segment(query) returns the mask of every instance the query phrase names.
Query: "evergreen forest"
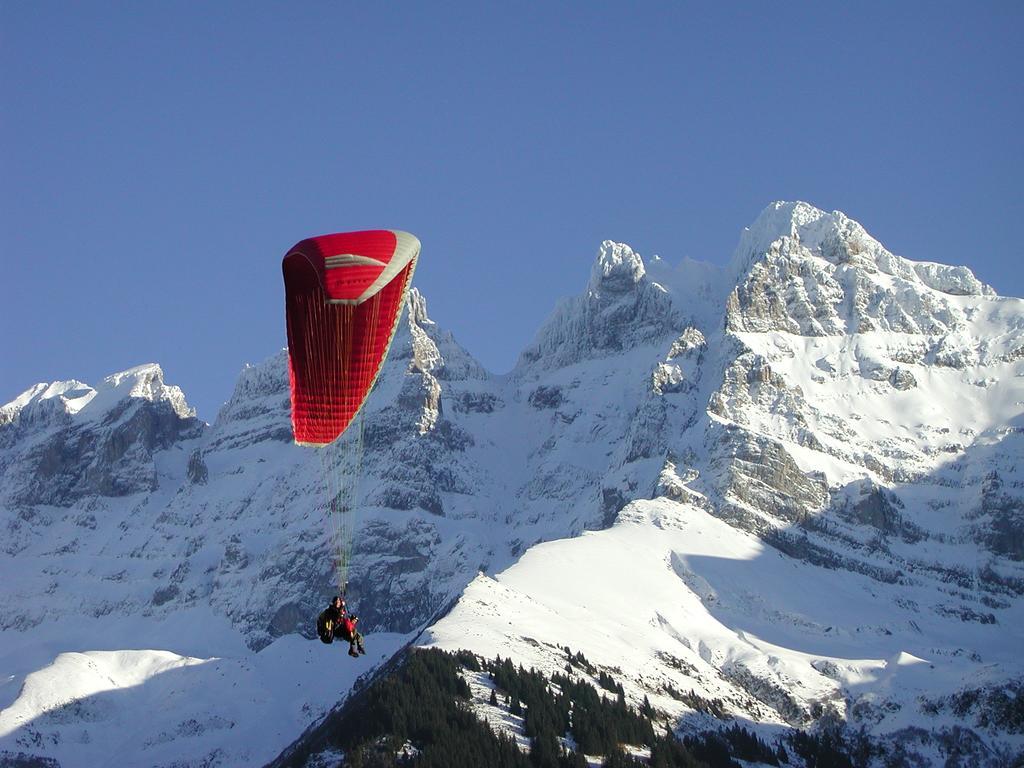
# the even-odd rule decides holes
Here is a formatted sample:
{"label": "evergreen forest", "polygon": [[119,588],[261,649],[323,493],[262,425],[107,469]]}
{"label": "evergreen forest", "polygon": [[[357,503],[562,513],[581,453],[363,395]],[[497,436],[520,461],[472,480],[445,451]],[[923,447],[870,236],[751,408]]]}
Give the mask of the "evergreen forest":
{"label": "evergreen forest", "polygon": [[[776,744],[769,744],[739,724],[679,738],[666,727],[666,719],[645,699],[638,708],[627,703],[622,686],[607,671],[597,670],[580,654],[566,649],[566,669],[549,677],[505,659],[484,660],[472,653],[410,648],[282,754],[271,766],[281,768],[312,765],[367,768],[587,768],[598,755],[604,768],[743,768],[740,762],[813,768],[855,768],[841,738],[796,732]],[[490,704],[521,723],[521,742],[508,732],[497,733],[473,710],[468,675],[474,673],[490,681]]]}

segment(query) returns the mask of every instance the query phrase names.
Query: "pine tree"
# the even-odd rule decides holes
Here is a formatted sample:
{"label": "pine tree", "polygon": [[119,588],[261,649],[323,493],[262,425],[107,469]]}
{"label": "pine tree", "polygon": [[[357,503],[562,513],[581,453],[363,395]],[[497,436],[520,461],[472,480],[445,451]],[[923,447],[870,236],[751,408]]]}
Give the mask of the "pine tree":
{"label": "pine tree", "polygon": [[647,695],[645,695],[641,707],[640,711],[642,715],[649,719],[653,719],[655,716],[655,711],[650,703]]}
{"label": "pine tree", "polygon": [[537,768],[558,768],[562,751],[554,732],[550,730],[544,730],[534,739],[530,753],[531,764]]}
{"label": "pine tree", "polygon": [[776,755],[780,763],[785,764],[789,762],[788,754],[784,748],[784,746],[780,743],[778,747]]}

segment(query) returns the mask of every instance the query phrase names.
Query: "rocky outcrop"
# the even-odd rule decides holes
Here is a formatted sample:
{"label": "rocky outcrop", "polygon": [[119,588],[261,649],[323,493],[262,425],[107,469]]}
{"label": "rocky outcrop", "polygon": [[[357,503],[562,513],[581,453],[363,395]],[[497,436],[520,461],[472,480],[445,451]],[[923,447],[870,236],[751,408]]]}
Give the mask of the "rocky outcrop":
{"label": "rocky outcrop", "polygon": [[1024,560],[1024,498],[1020,495],[1019,483],[1015,483],[1016,488],[1006,488],[1002,478],[998,471],[993,470],[982,483],[980,503],[972,516],[975,520],[974,529],[976,538],[994,552],[1018,561]]}
{"label": "rocky outcrop", "polygon": [[902,527],[902,517],[897,506],[903,506],[898,498],[872,483],[866,482],[862,488],[858,497],[845,508],[844,514],[848,519],[857,524],[870,526],[886,534],[898,534]]}
{"label": "rocky outcrop", "polygon": [[[778,442],[734,428],[726,428],[718,431],[712,466],[722,477],[721,493],[725,499],[760,512],[785,523],[799,523],[824,508],[829,498],[827,484],[822,476],[803,472],[783,446]],[[750,528],[757,531],[760,527],[755,518],[740,518],[750,520]]]}

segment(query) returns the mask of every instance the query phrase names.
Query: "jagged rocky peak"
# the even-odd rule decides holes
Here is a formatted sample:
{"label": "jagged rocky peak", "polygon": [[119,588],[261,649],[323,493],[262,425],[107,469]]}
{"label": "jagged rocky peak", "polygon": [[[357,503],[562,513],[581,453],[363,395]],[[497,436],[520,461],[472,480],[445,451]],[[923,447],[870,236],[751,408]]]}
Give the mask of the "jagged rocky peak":
{"label": "jagged rocky peak", "polygon": [[947,265],[929,262],[916,262],[893,254],[886,249],[859,223],[838,210],[828,213],[805,202],[776,201],[765,208],[752,225],[743,231],[733,259],[733,272],[739,278],[757,261],[770,254],[785,250],[792,254],[810,255],[821,258],[836,266],[851,265],[871,273],[878,272],[952,295],[995,295],[995,290],[979,280],[968,267]]}
{"label": "jagged rocky peak", "polygon": [[238,407],[254,400],[277,396],[286,396],[289,390],[287,349],[282,349],[257,364],[245,364],[240,372],[230,399],[223,407],[218,417],[218,421],[232,417]]}
{"label": "jagged rocky peak", "polygon": [[620,293],[631,291],[645,278],[646,270],[642,258],[627,245],[606,240],[601,243],[597,259],[592,269],[588,288],[591,293],[611,292]]}
{"label": "jagged rocky peak", "polygon": [[912,261],[890,253],[858,223],[839,211],[828,213],[802,202],[776,202],[766,208],[750,228],[743,231],[730,269],[735,286],[727,301],[726,328],[731,331],[748,332],[780,331],[807,336],[828,336],[881,331],[939,336],[967,328],[967,313],[959,297],[994,297],[992,288],[980,282],[967,267]]}
{"label": "jagged rocky peak", "polygon": [[409,369],[426,373],[430,373],[441,369],[445,364],[444,358],[437,344],[429,332],[435,324],[428,316],[426,298],[414,287],[409,293],[406,318],[410,335],[410,356]]}
{"label": "jagged rocky peak", "polygon": [[[451,332],[443,329],[429,317],[426,297],[417,289],[411,287],[404,317],[402,321],[390,356],[400,360],[408,360],[409,369],[431,374],[441,380],[451,380],[486,379],[488,375],[486,371],[465,348],[457,342]],[[405,337],[403,328],[407,329],[409,336]]]}
{"label": "jagged rocky peak", "polygon": [[431,325],[435,325],[434,321],[428,316],[426,299],[423,295],[416,287],[410,288],[408,299],[408,313],[410,322],[420,326]]}
{"label": "jagged rocky peak", "polygon": [[290,389],[289,384],[287,350],[283,349],[256,364],[246,364],[239,374],[232,396],[221,408],[216,419],[217,435],[213,445],[228,444],[243,444],[247,442],[268,439],[291,442],[290,413]]}
{"label": "jagged rocky peak", "polygon": [[707,348],[707,343],[704,335],[698,328],[689,325],[683,332],[672,344],[667,357],[669,360],[678,357],[702,353]]}
{"label": "jagged rocky peak", "polygon": [[837,211],[830,214],[804,202],[776,201],[765,208],[758,216],[751,226],[743,230],[733,258],[732,271],[738,280],[756,263],[789,243],[799,246],[809,254],[818,255],[835,264],[853,261],[864,262],[863,255],[877,249],[884,251],[878,242],[872,238],[860,224]]}
{"label": "jagged rocky peak", "polygon": [[532,344],[522,353],[517,368],[522,370],[534,367],[553,368],[574,364],[583,360],[606,356],[639,346],[651,344],[669,334],[677,336],[684,326],[667,289],[649,278],[643,259],[627,245],[607,240],[601,243],[586,289],[581,295],[561,301],[552,315],[541,328]]}
{"label": "jagged rocky peak", "polygon": [[[166,384],[160,365],[146,364],[107,376],[95,389],[74,380],[35,386],[14,402],[21,410],[7,409],[16,416],[8,425],[0,445],[15,448],[7,457],[17,480],[3,488],[12,503],[69,506],[87,497],[117,497],[155,489],[159,483],[153,455],[177,443],[200,437],[204,428],[179,387]],[[28,432],[33,433],[33,440],[17,440]]]}

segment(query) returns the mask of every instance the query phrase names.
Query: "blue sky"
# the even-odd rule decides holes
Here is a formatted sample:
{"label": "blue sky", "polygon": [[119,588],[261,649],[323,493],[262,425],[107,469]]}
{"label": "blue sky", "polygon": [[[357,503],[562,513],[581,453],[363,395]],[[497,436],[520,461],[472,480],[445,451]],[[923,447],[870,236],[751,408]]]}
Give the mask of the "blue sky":
{"label": "blue sky", "polygon": [[580,292],[601,239],[615,239],[674,262],[685,256],[724,264],[744,227],[773,199],[801,199],[852,215],[893,251],[915,259],[968,265],[1002,294],[1024,296],[1018,231],[1024,216],[1022,3],[693,4],[679,3],[7,3],[0,4],[0,242],[4,342],[0,365],[0,403],[37,381],[74,378],[93,383],[113,371],[156,360],[208,421],[229,396],[241,365],[267,357],[285,344],[280,258],[294,241],[325,232],[381,227],[408,229],[424,241],[416,283],[428,298],[431,315],[494,372],[507,371],[560,297]]}

